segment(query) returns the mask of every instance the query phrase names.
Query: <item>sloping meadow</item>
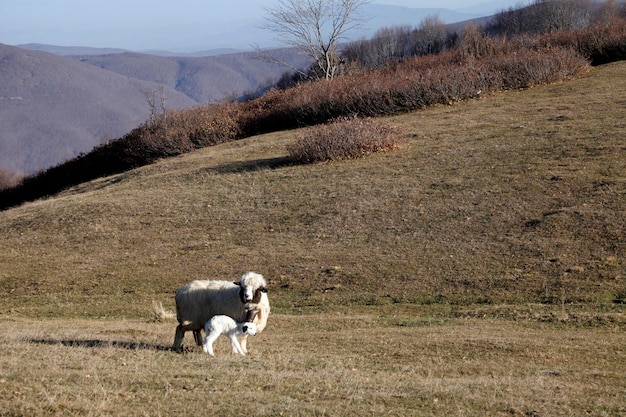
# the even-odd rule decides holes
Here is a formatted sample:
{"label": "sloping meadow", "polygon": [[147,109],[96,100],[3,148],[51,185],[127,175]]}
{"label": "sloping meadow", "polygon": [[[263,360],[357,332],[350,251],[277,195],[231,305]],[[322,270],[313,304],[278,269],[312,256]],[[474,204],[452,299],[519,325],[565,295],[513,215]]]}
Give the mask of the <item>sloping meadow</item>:
{"label": "sloping meadow", "polygon": [[624,174],[623,118],[618,104],[624,82],[621,63],[598,68],[590,75],[571,82],[506,93],[450,106],[446,105],[384,120],[404,135],[401,149],[344,162],[308,165],[291,165],[286,151],[300,133],[294,130],[226,143],[70,189],[61,195],[0,213],[3,310],[31,316],[90,316],[141,317],[152,300],[172,303],[172,294],[176,287],[194,278],[223,277],[234,280],[247,269],[264,273],[272,283],[276,308],[323,309],[339,304],[435,303],[454,304],[545,303],[554,305],[595,303],[613,308],[624,300]]}
{"label": "sloping meadow", "polygon": [[[289,163],[287,149],[302,131],[284,131],[221,144],[73,187],[57,196],[0,212],[0,415],[199,415],[209,413],[238,416],[317,415],[594,415],[624,415],[626,267],[625,260],[626,177],[623,112],[626,63],[595,68],[573,81],[496,94],[382,119],[404,135],[401,148],[346,161],[301,165]],[[174,289],[193,279],[237,279],[246,269],[260,272],[268,279],[272,312],[266,330],[250,340],[248,357],[233,356],[224,337],[216,345],[216,358],[208,358],[186,336],[184,355],[170,352],[176,321],[155,322],[150,309],[155,301],[172,312]]]}

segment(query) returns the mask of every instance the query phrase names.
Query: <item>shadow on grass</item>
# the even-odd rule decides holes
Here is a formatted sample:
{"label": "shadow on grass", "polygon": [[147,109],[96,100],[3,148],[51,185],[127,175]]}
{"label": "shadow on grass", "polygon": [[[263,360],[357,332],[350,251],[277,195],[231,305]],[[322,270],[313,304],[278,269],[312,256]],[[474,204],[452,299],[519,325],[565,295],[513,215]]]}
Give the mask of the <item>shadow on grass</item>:
{"label": "shadow on grass", "polygon": [[60,345],[70,347],[93,348],[117,348],[131,350],[143,350],[166,351],[174,351],[168,346],[159,345],[140,342],[134,342],[116,341],[95,339],[79,340],[46,339],[29,339],[28,341],[33,344],[52,345]]}
{"label": "shadow on grass", "polygon": [[212,169],[220,173],[229,173],[246,172],[267,169],[275,169],[293,165],[295,163],[287,156],[283,157],[270,158],[247,161],[236,162],[219,166]]}

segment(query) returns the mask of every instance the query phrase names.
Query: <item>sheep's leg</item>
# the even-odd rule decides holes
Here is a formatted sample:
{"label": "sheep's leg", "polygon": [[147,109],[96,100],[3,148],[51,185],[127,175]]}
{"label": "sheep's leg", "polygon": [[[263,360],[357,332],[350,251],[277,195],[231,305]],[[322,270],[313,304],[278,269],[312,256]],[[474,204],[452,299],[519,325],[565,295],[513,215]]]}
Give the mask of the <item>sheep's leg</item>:
{"label": "sheep's leg", "polygon": [[212,356],[214,356],[213,344],[220,334],[219,332],[210,332],[206,337],[204,341],[203,347],[203,351],[208,354]]}
{"label": "sheep's leg", "polygon": [[181,346],[185,331],[182,325],[179,324],[176,329],[175,338],[172,348],[173,351],[180,352],[181,350]]}
{"label": "sheep's leg", "polygon": [[247,346],[247,341],[248,335],[246,334],[241,338],[239,340],[241,349],[244,353],[248,353]]}
{"label": "sheep's leg", "polygon": [[195,339],[197,345],[199,346],[203,346],[202,330],[200,329],[196,329],[198,330],[193,330],[194,339]]}
{"label": "sheep's leg", "polygon": [[233,349],[233,353],[238,353],[242,355],[245,355],[245,352],[243,351],[238,339],[236,335],[230,335],[231,343]]}

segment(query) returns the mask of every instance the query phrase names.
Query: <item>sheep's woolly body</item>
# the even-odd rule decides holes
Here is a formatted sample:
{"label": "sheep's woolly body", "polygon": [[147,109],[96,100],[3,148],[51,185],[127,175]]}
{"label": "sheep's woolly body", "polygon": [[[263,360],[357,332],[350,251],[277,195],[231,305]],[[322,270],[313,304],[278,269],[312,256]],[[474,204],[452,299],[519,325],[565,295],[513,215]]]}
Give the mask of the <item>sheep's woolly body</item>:
{"label": "sheep's woolly body", "polygon": [[203,327],[208,320],[215,315],[226,315],[231,317],[237,321],[244,321],[246,318],[246,310],[240,298],[240,287],[229,281],[218,281],[196,280],[178,289],[175,296],[178,322],[188,330],[195,330]]}
{"label": "sheep's woolly body", "polygon": [[[245,322],[251,310],[257,312],[252,322],[256,324],[258,333],[265,328],[270,311],[269,299],[267,295],[266,283],[262,275],[252,272],[248,272],[242,276],[238,283],[227,281],[196,280],[178,289],[175,295],[177,319],[179,323],[176,332],[173,349],[179,352],[185,332],[190,330],[194,332],[194,336],[197,344],[202,346],[201,330],[206,322],[216,315],[226,315],[238,322]],[[246,336],[241,341],[242,348],[246,352]]]}

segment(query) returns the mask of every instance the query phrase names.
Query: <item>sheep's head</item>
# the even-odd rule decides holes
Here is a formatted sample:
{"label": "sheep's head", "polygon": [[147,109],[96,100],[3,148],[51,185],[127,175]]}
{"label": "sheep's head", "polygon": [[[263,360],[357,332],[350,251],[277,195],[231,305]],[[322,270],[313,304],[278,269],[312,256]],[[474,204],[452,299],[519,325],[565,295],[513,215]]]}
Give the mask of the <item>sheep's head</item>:
{"label": "sheep's head", "polygon": [[255,335],[257,330],[256,325],[255,323],[246,323],[242,326],[242,330],[244,334]]}
{"label": "sheep's head", "polygon": [[235,283],[240,286],[240,296],[242,303],[259,303],[263,293],[267,293],[266,282],[262,275],[252,272],[248,272],[241,277],[240,281]]}

